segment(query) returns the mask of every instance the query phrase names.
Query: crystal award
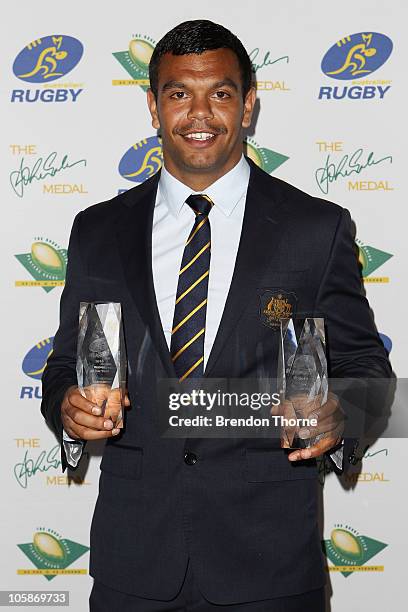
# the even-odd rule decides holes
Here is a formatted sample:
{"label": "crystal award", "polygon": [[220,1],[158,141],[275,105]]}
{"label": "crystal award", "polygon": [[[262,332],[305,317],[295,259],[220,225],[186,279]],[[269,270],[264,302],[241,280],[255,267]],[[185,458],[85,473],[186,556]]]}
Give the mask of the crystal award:
{"label": "crystal award", "polygon": [[328,378],[324,322],[324,318],[312,318],[294,319],[281,319],[280,326],[280,344],[278,368],[278,385],[283,413],[285,420],[282,428],[283,446],[287,448],[307,448],[315,444],[325,434],[313,435],[310,427],[316,426],[319,408],[328,400]]}
{"label": "crystal award", "polygon": [[126,390],[126,358],[122,319],[121,303],[108,302],[81,302],[79,314],[79,328],[77,350],[77,376],[78,386],[82,395],[100,407],[102,416],[112,420],[115,428],[123,428],[123,409]]}

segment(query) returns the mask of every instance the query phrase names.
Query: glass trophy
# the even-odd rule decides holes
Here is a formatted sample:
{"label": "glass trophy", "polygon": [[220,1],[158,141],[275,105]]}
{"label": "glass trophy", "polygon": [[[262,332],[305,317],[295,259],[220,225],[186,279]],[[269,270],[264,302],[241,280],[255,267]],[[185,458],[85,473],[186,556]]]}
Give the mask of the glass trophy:
{"label": "glass trophy", "polygon": [[126,358],[122,319],[121,303],[108,302],[81,302],[79,314],[79,328],[77,350],[77,374],[78,386],[82,395],[100,407],[102,416],[112,420],[115,428],[123,428],[123,409],[126,390]]}
{"label": "glass trophy", "polygon": [[305,318],[293,319],[281,319],[280,326],[280,344],[278,368],[278,384],[282,409],[281,414],[284,418],[282,430],[283,446],[287,448],[307,448],[315,444],[325,434],[313,435],[311,429],[318,419],[318,410],[328,399],[328,378],[324,322],[324,318]]}

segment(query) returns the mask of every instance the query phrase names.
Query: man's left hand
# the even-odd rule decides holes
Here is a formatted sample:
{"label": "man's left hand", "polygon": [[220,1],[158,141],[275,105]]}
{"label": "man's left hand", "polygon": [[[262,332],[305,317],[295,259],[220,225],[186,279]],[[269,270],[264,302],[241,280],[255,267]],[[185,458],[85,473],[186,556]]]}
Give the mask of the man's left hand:
{"label": "man's left hand", "polygon": [[[329,451],[338,445],[341,441],[344,428],[344,413],[336,396],[330,393],[329,394],[327,401],[318,408],[314,406],[310,406],[310,410],[301,411],[304,413],[308,413],[317,419],[317,425],[314,427],[308,427],[309,433],[309,437],[315,438],[319,435],[319,439],[313,445],[308,448],[294,450],[288,455],[288,459],[293,462],[317,457]],[[283,448],[288,445],[282,444]]]}

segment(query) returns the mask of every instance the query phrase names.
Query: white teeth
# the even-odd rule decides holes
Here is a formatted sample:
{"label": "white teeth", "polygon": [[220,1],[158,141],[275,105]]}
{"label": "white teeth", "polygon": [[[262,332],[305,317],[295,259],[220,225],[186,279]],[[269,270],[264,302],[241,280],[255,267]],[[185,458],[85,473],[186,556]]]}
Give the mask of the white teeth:
{"label": "white teeth", "polygon": [[209,139],[214,137],[214,135],[210,133],[200,132],[196,133],[186,134],[186,137],[190,139],[199,140],[209,140]]}

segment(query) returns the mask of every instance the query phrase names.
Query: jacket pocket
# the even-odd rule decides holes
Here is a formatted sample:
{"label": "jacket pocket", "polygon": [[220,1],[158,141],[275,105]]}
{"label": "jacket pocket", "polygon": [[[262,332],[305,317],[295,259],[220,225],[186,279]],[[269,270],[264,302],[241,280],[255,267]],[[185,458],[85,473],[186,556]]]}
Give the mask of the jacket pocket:
{"label": "jacket pocket", "polygon": [[100,470],[121,478],[132,480],[139,480],[142,476],[143,448],[116,444],[114,445],[106,445],[100,466]]}
{"label": "jacket pocket", "polygon": [[291,463],[288,459],[286,453],[280,449],[267,450],[259,449],[246,449],[245,464],[245,479],[249,482],[270,482],[294,480],[317,479],[317,471],[316,460],[312,459],[307,461]]}

